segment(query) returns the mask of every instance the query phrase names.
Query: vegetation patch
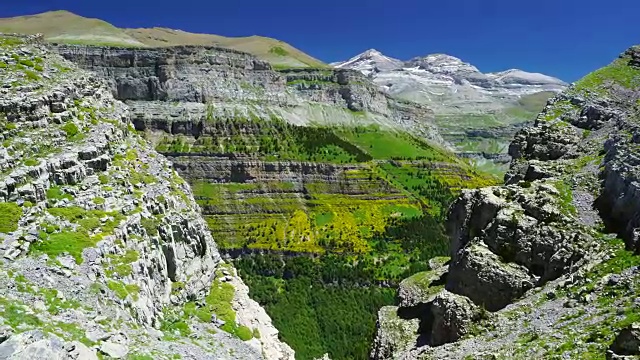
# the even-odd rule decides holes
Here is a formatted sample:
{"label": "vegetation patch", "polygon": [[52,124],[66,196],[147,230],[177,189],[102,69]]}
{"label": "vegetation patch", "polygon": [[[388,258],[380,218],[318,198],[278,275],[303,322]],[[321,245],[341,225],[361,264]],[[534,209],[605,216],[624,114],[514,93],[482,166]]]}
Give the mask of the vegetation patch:
{"label": "vegetation patch", "polygon": [[160,221],[155,218],[142,218],[141,220],[141,224],[144,229],[149,236],[157,236],[159,232],[158,233],[158,228],[160,225]]}
{"label": "vegetation patch", "polygon": [[214,119],[212,114],[208,126],[212,128],[211,133],[216,136],[204,136],[194,140],[189,140],[184,137],[166,137],[157,145],[156,150],[165,153],[198,153],[229,154],[240,153],[252,155],[268,160],[289,160],[344,163],[350,163],[368,161],[372,158],[357,147],[341,138],[331,128],[317,127],[305,127],[293,125],[275,117],[270,120],[252,119],[238,117],[230,120]]}
{"label": "vegetation patch", "polygon": [[46,194],[48,200],[61,200],[65,199],[70,201],[74,199],[73,195],[69,194],[62,190],[62,188],[58,187],[52,187],[47,190]]}
{"label": "vegetation patch", "polygon": [[37,254],[40,253],[47,254],[49,257],[54,258],[66,253],[70,254],[76,261],[79,265],[83,262],[82,255],[82,251],[86,248],[95,247],[97,240],[92,238],[85,232],[73,232],[63,231],[65,232],[56,233],[49,235],[30,246],[30,251]]}
{"label": "vegetation patch", "polygon": [[119,298],[124,300],[130,295],[134,301],[138,301],[139,291],[140,290],[138,286],[134,284],[125,284],[121,282],[117,281],[109,280],[107,284],[108,288]]}
{"label": "vegetation patch", "polygon": [[108,184],[110,180],[109,181],[109,176],[105,174],[101,174],[100,176],[99,174],[99,180],[102,185],[104,185]]}
{"label": "vegetation patch", "polygon": [[40,164],[40,161],[39,161],[35,159],[28,159],[24,161],[25,166],[36,166]]}
{"label": "vegetation patch", "polygon": [[42,296],[47,307],[48,312],[53,315],[56,315],[60,313],[65,310],[74,309],[81,309],[82,305],[78,302],[74,300],[61,298],[58,297],[59,293],[57,289],[42,288],[40,291],[40,295]]}
{"label": "vegetation patch", "polygon": [[113,254],[108,254],[107,257],[109,260],[109,266],[107,270],[106,269],[106,274],[110,277],[117,275],[121,277],[125,277],[132,274],[132,266],[131,264],[139,260],[139,254],[136,250],[128,249],[123,255]]}
{"label": "vegetation patch", "polygon": [[[99,210],[92,210],[88,211],[81,208],[72,206],[73,207],[55,208],[47,209],[50,214],[78,225],[74,230],[62,230],[61,232],[59,227],[45,224],[41,225],[42,231],[39,240],[30,247],[30,251],[34,253],[43,253],[48,255],[53,258],[63,254],[68,253],[75,258],[77,263],[82,263],[82,253],[85,248],[94,247],[101,239],[105,235],[111,234],[114,230],[125,217],[125,216],[117,212],[107,212]],[[102,232],[98,234],[91,234],[98,230]],[[56,191],[54,195],[59,195]]]}
{"label": "vegetation patch", "polygon": [[[371,285],[362,266],[339,266],[345,260],[335,257],[328,257],[318,262],[306,257],[283,259],[273,255],[244,258],[237,263],[242,267],[241,276],[250,288],[251,296],[264,306],[278,329],[283,340],[296,350],[296,359],[311,359],[318,358],[328,352],[333,359],[364,359],[368,358],[370,344],[375,332],[377,312],[382,306],[394,304],[395,290]],[[334,285],[329,285],[330,281],[335,281]]]}
{"label": "vegetation patch", "polygon": [[591,90],[603,95],[608,93],[607,89],[612,83],[629,89],[640,87],[640,69],[629,65],[630,58],[618,58],[609,65],[593,72],[589,74],[577,82],[574,89],[578,91]]}
{"label": "vegetation patch", "polygon": [[570,185],[563,181],[558,181],[554,183],[556,188],[559,192],[559,204],[564,211],[564,212],[575,215],[577,211],[573,203],[573,192]]}
{"label": "vegetation patch", "polygon": [[83,134],[81,134],[79,129],[74,123],[70,122],[69,122],[62,126],[62,130],[65,132],[67,139],[68,139],[72,141],[79,140],[81,139]]}
{"label": "vegetation patch", "polygon": [[352,143],[375,159],[414,160],[424,160],[450,162],[455,160],[454,155],[427,143],[423,140],[411,136],[405,133],[381,130],[380,128],[373,126],[367,127],[341,128],[336,132],[344,139]]}
{"label": "vegetation patch", "polygon": [[225,322],[221,329],[236,336],[244,341],[248,341],[254,337],[255,331],[245,326],[238,325],[236,322],[236,314],[231,305],[234,297],[235,291],[234,287],[228,283],[220,281],[222,274],[218,273],[218,278],[213,282],[208,295],[205,299],[204,304],[196,304],[196,302],[189,302],[184,305],[181,312],[186,318],[177,317],[172,311],[168,317],[169,321],[164,326],[168,329],[172,329],[184,333],[188,328],[186,319],[193,318],[205,323],[211,323],[213,316]]}
{"label": "vegetation patch", "polygon": [[37,316],[32,313],[27,311],[28,307],[16,300],[9,300],[1,296],[0,297],[0,316],[3,320],[3,323],[10,326],[15,329],[20,326],[28,328],[42,327],[43,323]]}
{"label": "vegetation patch", "polygon": [[23,213],[22,208],[15,203],[0,203],[0,233],[9,233],[17,230],[19,221]]}
{"label": "vegetation patch", "polygon": [[276,54],[275,55],[284,57],[289,55],[289,52],[284,49],[283,47],[279,46],[273,46],[275,47],[270,47],[272,48],[268,51],[272,54]]}

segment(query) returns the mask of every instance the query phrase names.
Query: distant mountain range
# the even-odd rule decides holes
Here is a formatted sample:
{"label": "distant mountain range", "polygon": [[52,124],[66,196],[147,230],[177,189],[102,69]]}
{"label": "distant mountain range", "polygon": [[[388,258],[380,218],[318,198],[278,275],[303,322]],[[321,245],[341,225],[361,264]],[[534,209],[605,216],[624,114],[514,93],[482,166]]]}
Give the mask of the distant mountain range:
{"label": "distant mountain range", "polygon": [[369,77],[391,95],[429,105],[438,114],[489,112],[494,112],[513,106],[523,96],[544,92],[555,93],[563,90],[567,85],[564,81],[547,75],[515,69],[494,73],[482,73],[476,67],[457,58],[446,54],[434,54],[405,61],[389,57],[372,48],[344,62],[332,63],[333,67],[359,70]]}

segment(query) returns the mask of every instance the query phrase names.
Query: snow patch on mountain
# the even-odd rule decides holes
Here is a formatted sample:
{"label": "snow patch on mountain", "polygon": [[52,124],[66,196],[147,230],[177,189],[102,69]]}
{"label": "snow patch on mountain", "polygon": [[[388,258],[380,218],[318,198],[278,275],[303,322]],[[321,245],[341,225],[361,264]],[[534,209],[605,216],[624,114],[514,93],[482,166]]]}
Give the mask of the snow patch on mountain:
{"label": "snow patch on mountain", "polygon": [[492,73],[482,73],[478,68],[455,57],[445,54],[433,54],[422,57],[417,57],[405,62],[392,58],[372,49],[343,62],[332,64],[338,68],[346,68],[361,71],[388,93],[409,100],[429,105],[436,113],[477,112],[496,111],[512,106],[520,97],[541,92],[560,92],[568,85],[563,81],[547,75],[515,69]]}

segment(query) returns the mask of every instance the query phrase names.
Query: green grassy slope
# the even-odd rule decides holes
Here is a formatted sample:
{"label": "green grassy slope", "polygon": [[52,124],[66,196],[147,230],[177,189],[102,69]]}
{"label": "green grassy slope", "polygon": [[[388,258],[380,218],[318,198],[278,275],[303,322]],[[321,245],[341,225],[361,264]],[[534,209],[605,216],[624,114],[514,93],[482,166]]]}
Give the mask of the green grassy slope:
{"label": "green grassy slope", "polygon": [[198,34],[177,30],[162,28],[134,29],[121,29],[101,20],[82,17],[67,11],[52,11],[39,14],[0,19],[0,32],[33,34],[42,33],[48,41],[77,44],[121,46],[132,47],[149,47],[184,45],[202,45],[226,47],[250,53],[277,66],[290,67],[321,67],[327,65],[284,42],[274,39],[260,36],[240,37],[227,37],[210,34]]}
{"label": "green grassy slope", "polygon": [[70,43],[104,45],[135,46],[144,46],[144,44],[129,36],[120,29],[108,23],[98,19],[85,18],[66,11],[53,11],[40,14],[0,19],[0,32],[32,34],[40,33],[44,34],[46,39],[50,41]]}

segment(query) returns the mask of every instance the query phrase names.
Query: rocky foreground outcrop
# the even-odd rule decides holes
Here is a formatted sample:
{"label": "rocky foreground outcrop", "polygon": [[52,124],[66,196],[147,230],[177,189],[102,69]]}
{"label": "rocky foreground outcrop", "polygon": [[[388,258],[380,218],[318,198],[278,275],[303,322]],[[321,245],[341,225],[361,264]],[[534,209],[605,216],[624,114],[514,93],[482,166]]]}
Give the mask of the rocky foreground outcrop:
{"label": "rocky foreground outcrop", "polygon": [[131,122],[129,108],[115,99],[103,80],[82,70],[47,50],[36,37],[0,36],[0,117],[3,145],[0,151],[0,255],[0,359],[44,358],[78,359],[135,357],[204,359],[209,358],[248,358],[293,359],[293,351],[278,339],[278,333],[262,308],[248,297],[248,291],[233,269],[222,261],[212,237],[189,188],[164,157],[153,150],[149,143],[137,135]]}
{"label": "rocky foreground outcrop", "polygon": [[623,358],[639,355],[636,325],[640,311],[640,261],[638,241],[640,230],[640,204],[637,187],[639,135],[637,105],[640,85],[639,48],[631,48],[612,64],[591,74],[548,103],[533,125],[518,132],[510,147],[513,160],[503,186],[466,191],[450,208],[447,227],[451,240],[451,258],[439,277],[426,273],[413,276],[427,280],[419,283],[418,290],[408,291],[401,284],[399,307],[383,308],[379,314],[379,330],[372,354],[373,359],[598,358]]}

